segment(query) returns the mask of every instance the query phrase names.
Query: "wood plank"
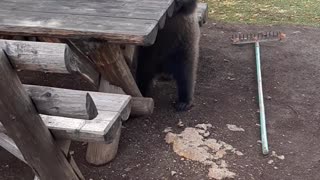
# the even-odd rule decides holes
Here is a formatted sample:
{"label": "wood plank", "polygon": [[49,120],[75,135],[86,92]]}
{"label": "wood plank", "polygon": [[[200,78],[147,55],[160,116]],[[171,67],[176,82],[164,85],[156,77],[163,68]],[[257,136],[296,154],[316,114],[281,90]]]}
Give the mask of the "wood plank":
{"label": "wood plank", "polygon": [[[106,137],[106,134],[112,126],[115,121],[121,116],[122,111],[126,111],[129,106],[130,108],[130,96],[124,95],[104,93],[84,91],[78,91],[77,95],[78,94],[84,94],[89,93],[93,100],[95,104],[98,111],[98,115],[92,120],[88,120],[55,116],[40,114],[40,116],[45,125],[50,129],[53,134],[55,138],[62,139],[69,139],[79,141],[105,141]],[[35,86],[31,85],[27,85],[28,89],[40,89],[44,92],[52,92],[52,94],[68,94],[72,91],[77,91],[75,90],[71,90],[58,88],[44,87]],[[0,131],[5,129],[0,125]],[[28,91],[32,93],[34,91]]]}
{"label": "wood plank", "polygon": [[75,118],[90,120],[96,117],[98,113],[96,106],[92,98],[89,93],[84,93],[86,92],[72,90],[68,91],[62,91],[58,92],[53,89],[39,86],[24,85],[24,87],[31,98],[35,106],[39,113],[48,115],[68,117]]}
{"label": "wood plank", "polygon": [[11,66],[3,51],[0,52],[0,87],[1,91],[0,102],[0,121],[4,126],[8,134],[14,141],[35,174],[41,179],[65,179],[76,180],[78,179],[65,157],[55,144],[51,134],[41,119],[33,105],[31,100],[25,91],[16,73]]}
{"label": "wood plank", "polygon": [[89,60],[72,52],[68,46],[68,45],[60,43],[32,42],[28,41],[20,41],[4,40],[0,40],[0,49],[3,49],[16,70],[20,71],[21,70],[40,71],[45,72],[65,74],[78,74],[88,81],[94,85],[92,86],[98,86],[100,76],[95,67]]}
{"label": "wood plank", "polygon": [[64,38],[75,38],[79,39],[88,38],[94,38],[106,40],[113,43],[122,43],[146,45],[150,45],[154,43],[158,28],[158,21],[154,20],[134,19],[107,17],[102,17],[79,15],[57,14],[49,13],[16,11],[0,10],[0,34],[9,35],[36,36],[50,36]]}
{"label": "wood plank", "polygon": [[90,95],[98,111],[102,111],[119,112],[119,113],[129,104],[131,97],[127,95],[116,94],[88,91],[74,90],[59,88],[31,85],[24,85],[24,86],[32,98],[33,97],[39,97],[47,92],[49,92],[53,95],[59,96],[68,95],[66,94],[72,95],[72,94],[78,97],[82,96],[86,96],[87,92]]}
{"label": "wood plank", "polygon": [[[161,17],[165,14],[169,3],[162,1],[134,1],[122,2],[116,1],[112,2],[103,2],[95,3],[87,1],[58,1],[60,2],[52,1],[39,1],[21,1],[17,7],[17,2],[7,1],[1,1],[0,4],[2,10],[17,11],[37,12],[65,14],[76,15],[86,15],[102,17],[115,17],[135,19],[144,19],[155,20],[159,21]],[[173,1],[174,0],[170,0],[172,4]]]}

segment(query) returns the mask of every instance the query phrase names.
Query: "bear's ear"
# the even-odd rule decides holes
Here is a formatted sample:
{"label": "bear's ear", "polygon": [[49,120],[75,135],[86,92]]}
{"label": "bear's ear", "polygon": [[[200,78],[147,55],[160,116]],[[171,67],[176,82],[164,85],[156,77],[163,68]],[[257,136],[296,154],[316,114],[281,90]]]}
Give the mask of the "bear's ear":
{"label": "bear's ear", "polygon": [[191,14],[196,10],[197,6],[197,0],[175,0],[178,11],[177,12],[181,13],[186,15]]}

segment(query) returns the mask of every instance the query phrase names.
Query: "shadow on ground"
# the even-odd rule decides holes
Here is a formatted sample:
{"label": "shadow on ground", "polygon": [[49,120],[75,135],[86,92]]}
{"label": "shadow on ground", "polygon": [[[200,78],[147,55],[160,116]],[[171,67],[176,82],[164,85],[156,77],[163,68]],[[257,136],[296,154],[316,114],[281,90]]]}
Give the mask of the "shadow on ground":
{"label": "shadow on ground", "polygon": [[[173,152],[172,147],[165,143],[163,130],[167,127],[172,127],[175,132],[180,132],[184,129],[176,126],[180,119],[187,126],[193,127],[200,123],[209,123],[213,125],[210,137],[224,141],[243,152],[243,156],[230,156],[226,158],[231,170],[237,174],[236,179],[250,179],[269,180],[280,179],[297,180],[306,179],[311,180],[320,178],[320,147],[319,143],[320,139],[320,105],[319,101],[320,79],[319,71],[320,67],[319,55],[320,51],[320,30],[315,28],[301,27],[265,27],[217,24],[209,21],[202,29],[200,60],[195,98],[195,106],[190,112],[180,113],[174,112],[171,104],[175,97],[175,91],[173,82],[158,83],[154,89],[155,111],[153,115],[149,117],[131,119],[124,124],[118,155],[110,164],[100,167],[92,167],[84,161],[85,146],[81,143],[74,143],[72,149],[79,166],[86,178],[95,180],[108,179],[114,180],[123,179],[140,179],[144,180],[157,179],[179,179],[196,180],[207,179],[208,169],[200,163],[184,160]],[[278,154],[286,156],[284,160],[269,156],[265,157],[261,155],[261,146],[257,141],[259,140],[258,113],[255,72],[254,54],[253,47],[249,45],[240,47],[231,45],[229,37],[235,32],[257,32],[271,30],[280,30],[285,32],[288,38],[286,42],[274,42],[261,44],[263,81],[265,96],[270,96],[266,102],[266,111],[270,149]],[[0,179],[32,179],[32,174],[28,168],[4,150],[0,148]],[[245,132],[234,132],[229,130],[225,124],[234,124],[245,129]],[[178,173],[174,176],[170,175],[172,170]],[[270,159],[275,162],[269,164]]]}

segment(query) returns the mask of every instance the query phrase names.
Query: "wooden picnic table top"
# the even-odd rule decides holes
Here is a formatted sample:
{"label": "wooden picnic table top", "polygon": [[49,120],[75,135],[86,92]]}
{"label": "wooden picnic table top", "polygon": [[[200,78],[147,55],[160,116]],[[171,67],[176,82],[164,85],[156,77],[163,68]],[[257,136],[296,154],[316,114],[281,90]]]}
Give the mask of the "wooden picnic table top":
{"label": "wooden picnic table top", "polygon": [[116,43],[147,45],[153,44],[159,27],[159,22],[165,21],[166,16],[173,12],[174,4],[174,0],[0,0],[0,34],[11,35],[36,36],[47,36],[63,38],[89,39],[94,38],[105,40],[109,42]]}

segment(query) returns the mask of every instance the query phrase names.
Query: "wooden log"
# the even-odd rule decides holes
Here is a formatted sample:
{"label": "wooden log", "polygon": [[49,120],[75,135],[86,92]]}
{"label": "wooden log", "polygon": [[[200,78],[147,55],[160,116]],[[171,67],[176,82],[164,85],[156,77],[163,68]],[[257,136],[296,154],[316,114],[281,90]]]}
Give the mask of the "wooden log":
{"label": "wooden log", "polygon": [[[143,116],[150,115],[153,113],[154,107],[154,102],[152,98],[140,97],[132,97],[131,102],[130,100],[131,106],[131,115],[134,116]],[[107,81],[105,80],[101,80],[100,83],[99,91],[102,92],[114,93],[119,94],[125,94],[125,92],[119,87],[115,86],[111,84]],[[122,119],[126,120],[125,118]]]}
{"label": "wooden log", "polygon": [[71,140],[57,140],[56,143],[60,148],[67,158],[67,159],[77,176],[80,180],[85,180],[85,179],[81,172],[72,155],[69,151],[71,143]]}
{"label": "wooden log", "polygon": [[133,97],[131,101],[131,113],[133,116],[150,115],[153,113],[154,107],[154,102],[152,98],[138,97]]}
{"label": "wooden log", "polygon": [[113,126],[110,130],[108,141],[104,142],[92,142],[88,143],[88,145],[86,155],[86,160],[91,164],[97,166],[103,165],[113,160],[116,156],[119,144],[121,132],[121,119],[119,119]]}
{"label": "wooden log", "polygon": [[74,44],[74,46],[79,48],[83,52],[88,55],[89,58],[95,63],[103,78],[107,80],[112,84],[118,86],[122,88],[126,94],[136,97],[142,97],[141,93],[137,86],[137,85],[126,62],[120,47],[120,45],[105,43],[107,42],[98,42],[80,41],[74,42],[70,41],[69,43]]}
{"label": "wooden log", "polygon": [[70,49],[66,44],[58,43],[34,42],[24,41],[0,40],[0,49],[3,49],[12,63],[16,70],[23,70],[38,71],[55,73],[70,74],[78,74],[88,81],[94,85],[92,86],[98,86],[100,76],[96,69],[94,65],[83,56],[79,56]]}
{"label": "wooden log", "polygon": [[90,120],[96,117],[98,113],[96,106],[92,98],[89,93],[86,93],[82,91],[57,91],[54,89],[40,86],[24,85],[24,87],[29,95],[33,101],[39,113],[49,115],[60,116],[74,118],[78,118],[83,119]]}
{"label": "wooden log", "polygon": [[[12,139],[5,134],[4,133],[0,133],[0,146],[7,150],[8,152],[12,154],[19,159],[25,163],[28,164],[24,158],[21,152],[16,145]],[[72,156],[70,155],[69,150],[70,145],[71,141],[69,140],[59,140],[55,142],[57,143],[57,144],[65,154],[70,159],[69,161],[74,171],[76,172],[79,179],[84,180],[84,178],[82,174],[74,160]],[[39,179],[37,176],[33,179]]]}
{"label": "wooden log", "polygon": [[0,52],[0,88],[1,92],[0,101],[0,120],[4,126],[9,136],[13,139],[23,156],[37,176],[41,179],[51,180],[58,179],[64,179],[77,180],[78,178],[72,168],[63,154],[55,144],[53,139],[49,131],[37,113],[28,95],[25,91],[17,75],[14,71],[6,57],[5,52]]}
{"label": "wooden log", "polygon": [[[128,119],[130,113],[125,112],[121,119],[119,117],[119,126],[114,125],[113,128],[114,133],[115,131],[115,136],[111,138],[110,137],[110,142],[97,143],[93,142],[89,143],[88,144],[86,155],[86,160],[91,164],[96,165],[96,166],[105,164],[113,160],[116,156],[119,142],[121,133],[121,121],[124,120]],[[108,81],[102,79],[100,83],[99,91],[101,92],[105,92],[110,93],[112,90],[112,93],[124,94],[124,93],[121,88],[119,88],[115,86],[111,86]]]}
{"label": "wooden log", "polygon": [[9,152],[22,161],[27,164],[27,163],[23,156],[21,152],[16,145],[12,139],[5,134],[4,133],[0,133],[0,146],[2,147]]}

